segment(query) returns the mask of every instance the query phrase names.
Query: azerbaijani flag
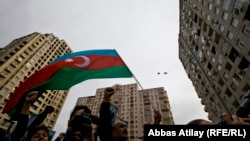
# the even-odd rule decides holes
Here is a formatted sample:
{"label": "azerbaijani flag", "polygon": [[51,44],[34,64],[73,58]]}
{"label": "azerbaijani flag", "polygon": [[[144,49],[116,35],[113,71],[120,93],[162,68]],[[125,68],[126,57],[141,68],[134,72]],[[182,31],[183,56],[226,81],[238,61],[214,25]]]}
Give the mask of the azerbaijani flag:
{"label": "azerbaijani flag", "polygon": [[42,92],[48,90],[67,90],[74,85],[89,79],[108,78],[125,78],[132,77],[132,74],[126,65],[116,51],[112,49],[104,49],[100,50],[90,50],[78,52],[67,54],[57,58],[51,63],[41,69],[33,74],[17,87],[6,104],[3,110],[3,113],[8,113],[11,117],[16,111],[17,107],[20,102],[28,92],[32,91],[37,90]]}

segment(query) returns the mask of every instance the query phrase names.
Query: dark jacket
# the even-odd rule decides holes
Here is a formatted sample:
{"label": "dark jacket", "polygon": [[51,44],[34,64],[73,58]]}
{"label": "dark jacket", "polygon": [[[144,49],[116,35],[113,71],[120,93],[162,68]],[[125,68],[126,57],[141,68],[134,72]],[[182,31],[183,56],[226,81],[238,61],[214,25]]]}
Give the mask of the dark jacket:
{"label": "dark jacket", "polygon": [[100,139],[100,141],[113,141],[112,136],[112,127],[111,118],[110,103],[108,102],[102,102],[101,105],[100,109],[99,114],[100,121],[98,125],[97,132]]}
{"label": "dark jacket", "polygon": [[20,141],[23,136],[25,135],[28,123],[29,117],[29,115],[20,114],[18,117],[16,128],[15,128],[13,133],[10,135],[10,139],[11,137],[10,141]]}

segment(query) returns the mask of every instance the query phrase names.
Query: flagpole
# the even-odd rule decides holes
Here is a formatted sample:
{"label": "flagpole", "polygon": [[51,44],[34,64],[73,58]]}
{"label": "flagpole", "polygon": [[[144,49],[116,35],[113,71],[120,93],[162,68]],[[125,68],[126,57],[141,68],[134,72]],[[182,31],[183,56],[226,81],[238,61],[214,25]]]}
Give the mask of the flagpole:
{"label": "flagpole", "polygon": [[140,84],[138,80],[132,72],[128,66],[125,62],[120,55],[116,50],[117,49],[114,49],[115,51],[120,57],[123,61],[124,63],[132,74],[132,76],[141,88],[142,90],[143,88],[141,84]]}
{"label": "flagpole", "polygon": [[[138,84],[141,88],[143,91],[143,88],[141,84],[140,84],[138,80],[132,72],[128,66],[122,58],[120,54],[115,50],[117,49],[114,49],[115,51],[120,57],[123,61],[124,63],[132,74],[133,77]],[[148,95],[148,98],[149,102],[155,112],[156,109],[155,106],[154,106],[149,97]]]}

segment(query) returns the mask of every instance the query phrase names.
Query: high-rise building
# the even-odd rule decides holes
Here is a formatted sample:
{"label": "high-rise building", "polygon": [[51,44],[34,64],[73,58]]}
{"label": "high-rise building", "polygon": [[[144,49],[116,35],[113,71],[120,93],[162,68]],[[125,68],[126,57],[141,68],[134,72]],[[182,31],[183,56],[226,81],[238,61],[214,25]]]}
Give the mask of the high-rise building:
{"label": "high-rise building", "polygon": [[[10,122],[10,117],[6,114],[1,113],[6,102],[9,98],[16,87],[36,71],[40,69],[49,63],[54,59],[64,54],[72,52],[70,48],[64,40],[61,40],[52,34],[43,34],[35,32],[35,33],[30,34],[14,40],[6,46],[0,49],[0,112],[0,128],[7,129],[12,126],[14,126],[15,122]],[[53,113],[49,114],[44,123],[51,129],[53,129],[64,103],[68,94],[68,91],[63,91],[47,91],[42,94],[36,101],[31,108],[31,113],[38,114],[42,112],[46,106],[53,106],[55,110]]]}
{"label": "high-rise building", "polygon": [[[130,141],[141,141],[143,136],[143,128],[144,124],[153,124],[153,113],[154,109],[159,110],[162,116],[162,120],[161,124],[167,125],[175,123],[173,118],[171,109],[166,90],[165,91],[163,87],[147,89],[140,90],[137,83],[133,84],[121,85],[117,84],[112,87],[115,89],[115,94],[111,98],[111,103],[118,108],[117,120],[121,119],[128,122],[128,131],[129,131],[128,135]],[[81,97],[77,99],[76,105],[87,105],[92,111],[93,115],[99,116],[99,111],[102,100],[103,102],[103,97],[105,88],[97,88],[95,96],[85,97]]]}
{"label": "high-rise building", "polygon": [[250,88],[250,9],[250,0],[179,0],[180,7],[179,14],[180,12],[179,45],[179,58],[190,80],[191,80],[201,102],[204,106],[204,110],[208,113],[208,118],[213,121],[218,121],[223,112],[234,114],[244,99],[245,94]]}

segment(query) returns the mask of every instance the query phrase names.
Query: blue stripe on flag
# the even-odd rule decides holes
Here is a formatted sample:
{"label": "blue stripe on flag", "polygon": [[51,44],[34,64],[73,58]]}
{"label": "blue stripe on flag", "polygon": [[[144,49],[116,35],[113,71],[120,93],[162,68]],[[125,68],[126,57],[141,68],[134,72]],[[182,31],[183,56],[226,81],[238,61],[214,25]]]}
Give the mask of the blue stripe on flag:
{"label": "blue stripe on flag", "polygon": [[115,50],[113,49],[101,49],[99,50],[90,50],[77,52],[66,54],[57,58],[52,62],[50,63],[52,63],[62,60],[70,58],[77,56],[81,56],[92,55],[109,56],[119,56]]}

